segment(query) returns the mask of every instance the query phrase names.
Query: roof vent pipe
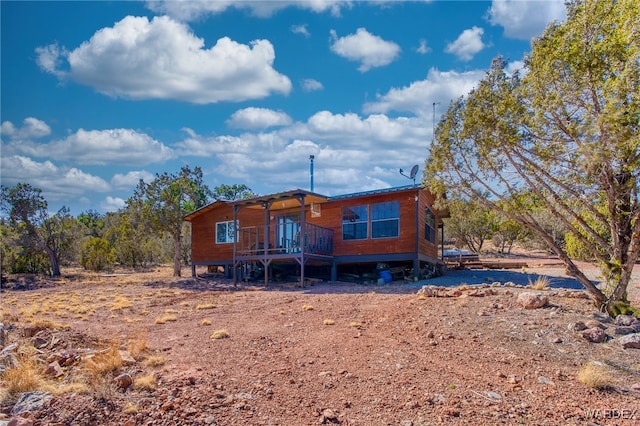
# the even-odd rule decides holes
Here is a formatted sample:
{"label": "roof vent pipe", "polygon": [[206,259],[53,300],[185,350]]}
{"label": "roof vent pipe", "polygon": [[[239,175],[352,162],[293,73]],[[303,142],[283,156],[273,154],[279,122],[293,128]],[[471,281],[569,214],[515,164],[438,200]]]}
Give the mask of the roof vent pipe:
{"label": "roof vent pipe", "polygon": [[314,190],[314,155],[310,155],[309,157],[310,163],[310,192],[313,192]]}

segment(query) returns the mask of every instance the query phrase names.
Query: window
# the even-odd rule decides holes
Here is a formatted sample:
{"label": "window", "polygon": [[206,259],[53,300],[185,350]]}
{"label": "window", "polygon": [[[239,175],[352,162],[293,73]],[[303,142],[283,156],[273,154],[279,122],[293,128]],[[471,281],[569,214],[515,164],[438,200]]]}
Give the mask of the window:
{"label": "window", "polygon": [[425,239],[431,243],[435,243],[436,241],[435,216],[433,212],[427,207],[425,207]]}
{"label": "window", "polygon": [[342,208],[342,228],[343,240],[355,240],[366,239],[368,236],[368,210],[366,205],[361,206],[345,207]]}
{"label": "window", "polygon": [[229,243],[233,243],[235,240],[236,230],[237,226],[234,226],[234,221],[228,221],[224,222],[216,222],[216,244]]}
{"label": "window", "polygon": [[388,202],[371,205],[371,232],[372,238],[378,238],[399,237],[399,201],[394,201],[392,202]]}

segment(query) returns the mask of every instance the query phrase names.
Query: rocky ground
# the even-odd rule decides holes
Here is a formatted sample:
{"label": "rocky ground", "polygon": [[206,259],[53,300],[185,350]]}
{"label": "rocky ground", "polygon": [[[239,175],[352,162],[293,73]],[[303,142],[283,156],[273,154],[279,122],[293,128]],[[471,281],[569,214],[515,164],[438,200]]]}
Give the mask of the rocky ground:
{"label": "rocky ground", "polygon": [[[596,312],[580,290],[523,288],[517,277],[532,284],[531,276],[551,276],[551,282],[564,283],[563,268],[556,265],[538,265],[523,271],[456,271],[443,278],[417,283],[370,284],[318,283],[301,288],[293,284],[275,283],[269,290],[258,286],[234,286],[222,279],[172,279],[165,269],[141,273],[102,275],[77,273],[55,281],[19,278],[0,293],[2,330],[0,424],[47,425],[432,425],[439,424],[494,425],[640,424],[640,348],[640,324],[632,317],[619,318],[616,322]],[[640,282],[635,276],[630,293],[636,305],[640,303]],[[26,390],[16,383],[33,377],[33,385]],[[20,380],[10,373],[22,366]]]}

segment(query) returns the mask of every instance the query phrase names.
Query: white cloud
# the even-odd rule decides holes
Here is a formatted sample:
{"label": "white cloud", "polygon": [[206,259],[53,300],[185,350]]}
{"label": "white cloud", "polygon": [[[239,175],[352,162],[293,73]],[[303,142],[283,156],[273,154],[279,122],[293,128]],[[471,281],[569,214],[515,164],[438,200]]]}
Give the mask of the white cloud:
{"label": "white cloud", "polygon": [[100,204],[101,209],[106,212],[114,212],[120,210],[126,206],[126,202],[124,199],[117,197],[107,196]]}
{"label": "white cloud", "polygon": [[364,28],[360,28],[353,34],[339,38],[334,30],[331,30],[331,35],[333,42],[331,46],[331,50],[340,56],[352,61],[360,62],[359,71],[366,72],[372,68],[385,66],[391,63],[399,56],[401,49],[396,43],[383,40],[383,39],[370,33]]}
{"label": "white cloud", "polygon": [[453,54],[463,61],[468,61],[472,59],[474,55],[481,51],[485,46],[482,40],[482,36],[485,31],[481,28],[475,26],[470,29],[464,30],[454,42],[448,44],[445,49],[446,52]]}
{"label": "white cloud", "polygon": [[302,89],[306,92],[316,91],[325,89],[324,88],[322,84],[322,83],[314,79],[303,79],[301,83]]}
{"label": "white cloud", "polygon": [[364,113],[387,113],[391,111],[406,111],[431,120],[433,113],[433,102],[440,103],[440,109],[446,109],[446,105],[452,100],[469,93],[486,74],[486,70],[474,70],[463,72],[450,71],[444,72],[431,68],[425,80],[416,81],[405,87],[390,89],[386,94],[378,95],[375,102],[366,103],[363,107]]}
{"label": "white cloud", "polygon": [[542,33],[548,24],[555,20],[562,23],[566,18],[566,9],[564,4],[564,0],[526,1],[520,0],[493,0],[492,5],[488,11],[488,20],[493,25],[498,25],[504,27],[504,35],[509,38],[522,39],[528,40]]}
{"label": "white cloud", "polygon": [[308,38],[310,34],[305,23],[300,25],[292,25],[290,28],[291,32],[295,34],[300,34]]}
{"label": "white cloud", "polygon": [[16,128],[11,122],[7,121],[3,122],[0,128],[1,136],[6,136],[11,140],[27,140],[35,138],[40,138],[48,135],[52,132],[50,128],[44,121],[31,117],[23,119],[23,126],[20,128]]}
{"label": "white cloud", "polygon": [[151,173],[143,170],[141,171],[131,171],[125,174],[116,174],[111,178],[111,183],[114,188],[133,188],[137,186],[140,180],[144,180],[146,182],[151,182],[155,176]]}
{"label": "white cloud", "polygon": [[235,112],[226,123],[231,127],[247,129],[264,129],[275,126],[283,126],[291,124],[292,120],[286,113],[269,109],[250,107]]}
{"label": "white cloud", "polygon": [[424,39],[420,39],[419,46],[416,50],[418,53],[422,54],[426,54],[431,52],[433,50],[427,45],[427,41]]}
{"label": "white cloud", "polygon": [[85,165],[108,165],[112,164],[131,165],[139,165],[163,162],[174,157],[172,150],[149,136],[129,129],[88,130],[80,129],[75,133],[70,135],[64,139],[56,140],[46,144],[25,142],[18,144],[11,144],[7,147],[13,152],[39,157],[45,157],[61,161],[68,161]]}
{"label": "white cloud", "polygon": [[38,162],[23,156],[14,155],[7,157],[3,156],[1,177],[4,184],[10,186],[23,181],[43,190],[43,196],[49,201],[67,201],[78,197],[87,192],[107,192],[110,188],[109,184],[101,178],[87,173],[75,168],[58,167],[50,161]]}
{"label": "white cloud", "polygon": [[[166,16],[156,17],[151,21],[144,17],[127,16],[112,27],[103,28],[77,48],[69,52],[49,46],[37,49],[39,63],[43,70],[92,87],[97,91],[109,96],[136,99],[170,99],[199,104],[264,98],[274,93],[287,94],[291,91],[291,83],[288,77],[277,72],[273,67],[275,52],[269,40],[256,40],[247,45],[238,43],[227,37],[220,38],[213,47],[206,50],[203,39],[196,37],[187,26]],[[69,71],[64,72],[57,65],[64,58],[68,63]]]}
{"label": "white cloud", "polygon": [[161,1],[147,1],[147,7],[153,11],[169,15],[177,19],[185,21],[191,21],[196,20],[208,15],[218,14],[223,12],[230,8],[243,9],[249,10],[252,15],[259,17],[269,17],[279,11],[289,7],[296,7],[301,9],[310,10],[316,13],[320,13],[328,11],[334,16],[339,16],[343,7],[351,8],[351,0],[306,0],[290,1],[281,0],[275,1],[253,0],[244,0],[240,1],[234,0],[163,0]]}

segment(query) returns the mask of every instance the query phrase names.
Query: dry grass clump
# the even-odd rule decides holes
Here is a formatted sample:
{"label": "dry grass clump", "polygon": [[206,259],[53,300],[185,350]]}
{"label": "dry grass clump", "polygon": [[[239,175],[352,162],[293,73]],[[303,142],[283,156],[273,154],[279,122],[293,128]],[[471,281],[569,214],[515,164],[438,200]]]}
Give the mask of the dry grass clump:
{"label": "dry grass clump", "polygon": [[93,358],[89,359],[86,365],[86,369],[91,376],[102,376],[119,370],[122,366],[123,362],[117,346],[113,345],[104,352],[96,355]]}
{"label": "dry grass clump", "polygon": [[126,414],[134,414],[138,413],[139,408],[137,404],[129,401],[130,402],[127,402],[123,408],[123,413]]}
{"label": "dry grass clump", "polygon": [[195,309],[197,310],[201,310],[210,309],[216,308],[216,304],[209,302],[207,303],[205,303],[196,305]]}
{"label": "dry grass clump", "polygon": [[153,355],[148,357],[144,360],[143,364],[150,367],[157,367],[161,366],[165,364],[165,360],[162,356],[158,355]]}
{"label": "dry grass clump", "polygon": [[543,290],[549,288],[550,284],[550,280],[548,277],[544,276],[538,276],[535,281],[531,282],[530,280],[529,285],[529,286],[536,290]]}
{"label": "dry grass clump", "polygon": [[335,321],[331,319],[325,319],[323,322],[324,325],[334,325],[335,323]]}
{"label": "dry grass clump", "polygon": [[134,380],[134,387],[137,389],[150,390],[154,390],[157,388],[157,384],[156,379],[154,374],[149,374],[149,375],[138,377]]}
{"label": "dry grass clump", "polygon": [[222,339],[230,337],[230,336],[227,330],[225,329],[221,329],[213,332],[210,337],[212,339]]}
{"label": "dry grass clump", "polygon": [[161,317],[160,317],[155,320],[155,324],[164,324],[167,322],[173,321],[177,321],[177,316],[172,314],[166,314]]}
{"label": "dry grass clump", "polygon": [[204,326],[208,326],[212,324],[212,322],[208,319],[202,319],[200,323],[200,325]]}
{"label": "dry grass clump", "polygon": [[133,358],[138,358],[142,356],[148,349],[147,342],[148,344],[148,336],[146,330],[136,330],[133,336],[128,339],[127,349]]}
{"label": "dry grass clump", "polygon": [[354,321],[350,323],[350,326],[354,328],[360,328],[362,327],[362,323],[360,322]]}
{"label": "dry grass clump", "polygon": [[4,388],[4,393],[11,398],[16,397],[22,393],[41,390],[45,384],[45,382],[41,374],[41,370],[34,359],[27,355],[23,355],[18,358],[18,362],[5,370],[0,374],[0,378]]}
{"label": "dry grass clump", "polygon": [[612,377],[605,364],[595,361],[589,361],[588,363],[582,366],[578,374],[578,381],[586,386],[597,389],[604,389],[612,386],[613,382]]}
{"label": "dry grass clump", "polygon": [[115,296],[113,304],[111,308],[111,311],[116,311],[125,309],[130,308],[134,305],[133,304],[132,302],[126,298],[122,296]]}
{"label": "dry grass clump", "polygon": [[304,306],[303,304],[302,310],[305,311],[312,311],[314,309],[312,305],[305,304]]}

